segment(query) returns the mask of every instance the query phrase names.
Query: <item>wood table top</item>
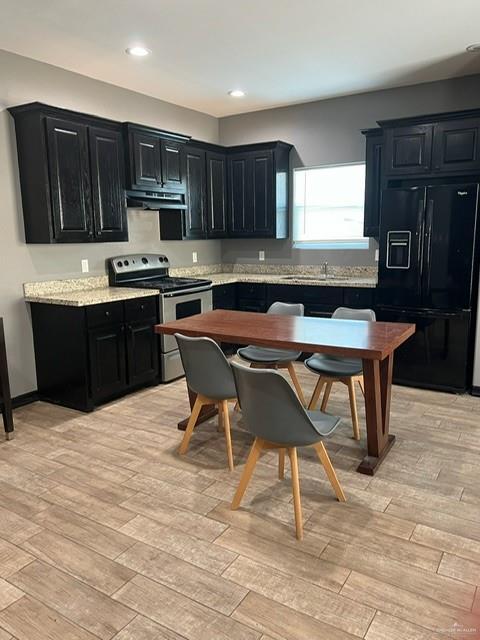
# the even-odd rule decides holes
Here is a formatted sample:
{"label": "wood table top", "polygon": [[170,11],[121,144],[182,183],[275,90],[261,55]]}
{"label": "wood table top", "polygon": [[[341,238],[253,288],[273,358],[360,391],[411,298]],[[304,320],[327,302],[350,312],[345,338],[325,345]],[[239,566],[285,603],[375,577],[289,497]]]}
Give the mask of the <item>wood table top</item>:
{"label": "wood table top", "polygon": [[207,336],[218,341],[261,346],[307,352],[320,352],[343,357],[355,357],[365,359],[383,360],[415,332],[415,324],[316,318],[225,310],[218,309],[156,326],[155,331],[161,334],[181,333],[188,336]]}

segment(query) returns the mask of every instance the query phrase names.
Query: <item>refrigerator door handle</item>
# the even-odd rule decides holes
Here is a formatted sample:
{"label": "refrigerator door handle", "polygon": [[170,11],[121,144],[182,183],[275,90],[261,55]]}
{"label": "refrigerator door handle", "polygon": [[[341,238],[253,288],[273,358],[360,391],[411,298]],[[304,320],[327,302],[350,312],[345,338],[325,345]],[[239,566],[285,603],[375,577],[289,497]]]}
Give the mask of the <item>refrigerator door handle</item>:
{"label": "refrigerator door handle", "polygon": [[423,269],[424,237],[424,200],[420,198],[419,202],[417,216],[417,221],[418,226],[417,230],[418,238],[417,258],[418,272],[418,285],[420,290],[421,286]]}
{"label": "refrigerator door handle", "polygon": [[429,294],[430,292],[431,257],[432,232],[433,220],[434,200],[430,198],[428,201],[426,209],[425,239],[426,251],[425,267],[426,273],[426,282],[424,294]]}

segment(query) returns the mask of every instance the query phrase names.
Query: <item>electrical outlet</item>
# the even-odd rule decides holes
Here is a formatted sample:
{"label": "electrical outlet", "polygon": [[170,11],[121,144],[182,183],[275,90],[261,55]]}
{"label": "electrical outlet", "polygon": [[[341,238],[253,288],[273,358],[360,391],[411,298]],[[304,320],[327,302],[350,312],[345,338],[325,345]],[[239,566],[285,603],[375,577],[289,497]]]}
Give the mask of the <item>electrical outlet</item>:
{"label": "electrical outlet", "polygon": [[376,249],[375,252],[375,261],[378,262],[379,260],[379,249]]}
{"label": "electrical outlet", "polygon": [[88,273],[89,271],[89,264],[88,259],[82,259],[81,262],[81,267],[82,273]]}
{"label": "electrical outlet", "polygon": [[259,258],[258,256],[259,261],[264,261],[265,259],[265,251],[263,250],[259,250]]}
{"label": "electrical outlet", "polygon": [[197,263],[198,261],[198,255],[196,251],[193,251],[192,254],[192,259],[193,263]]}

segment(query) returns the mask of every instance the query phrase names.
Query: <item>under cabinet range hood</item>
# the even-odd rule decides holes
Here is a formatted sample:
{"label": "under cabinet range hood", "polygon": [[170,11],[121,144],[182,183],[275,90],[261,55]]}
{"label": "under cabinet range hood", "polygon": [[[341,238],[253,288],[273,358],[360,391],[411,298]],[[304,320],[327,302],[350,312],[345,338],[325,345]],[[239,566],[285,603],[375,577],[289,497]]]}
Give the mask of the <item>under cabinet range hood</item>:
{"label": "under cabinet range hood", "polygon": [[187,207],[185,203],[185,195],[181,193],[153,192],[152,191],[126,190],[127,202],[127,207],[130,208],[156,211],[165,210],[185,210]]}

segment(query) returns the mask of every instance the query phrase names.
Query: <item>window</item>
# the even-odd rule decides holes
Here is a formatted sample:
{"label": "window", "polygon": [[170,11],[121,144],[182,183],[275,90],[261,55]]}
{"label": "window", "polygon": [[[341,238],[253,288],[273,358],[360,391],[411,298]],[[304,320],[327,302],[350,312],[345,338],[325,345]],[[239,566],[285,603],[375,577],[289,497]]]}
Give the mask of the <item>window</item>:
{"label": "window", "polygon": [[368,239],[363,236],[365,178],[365,163],[347,164],[294,169],[294,198],[293,237],[294,247],[304,249],[368,249]]}

